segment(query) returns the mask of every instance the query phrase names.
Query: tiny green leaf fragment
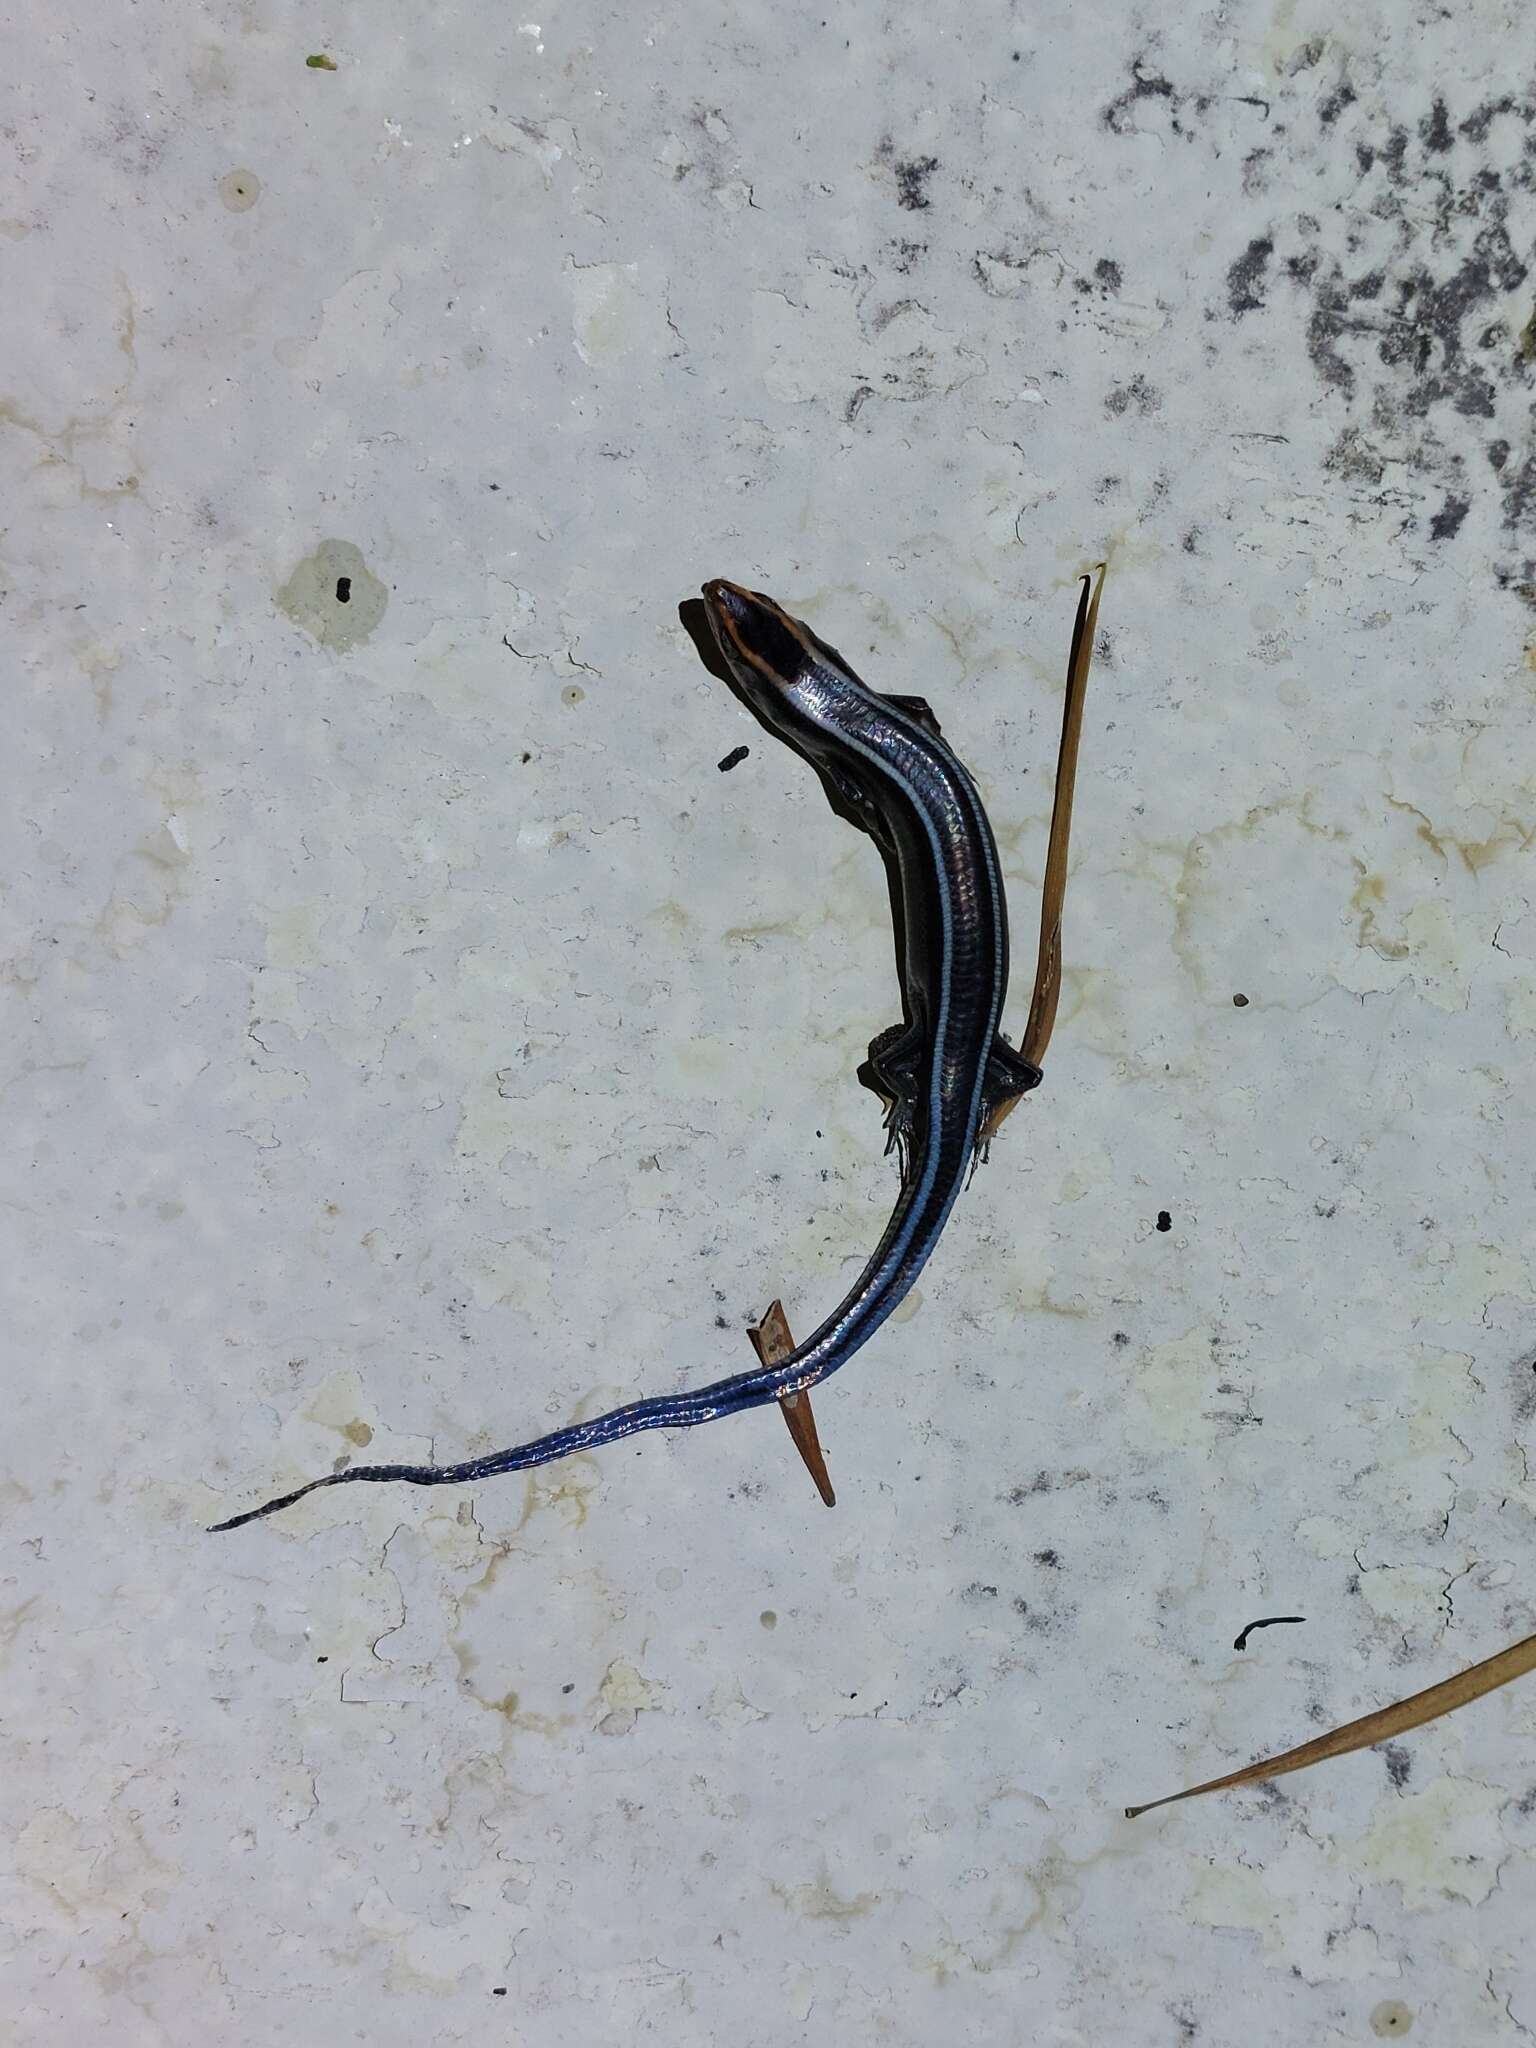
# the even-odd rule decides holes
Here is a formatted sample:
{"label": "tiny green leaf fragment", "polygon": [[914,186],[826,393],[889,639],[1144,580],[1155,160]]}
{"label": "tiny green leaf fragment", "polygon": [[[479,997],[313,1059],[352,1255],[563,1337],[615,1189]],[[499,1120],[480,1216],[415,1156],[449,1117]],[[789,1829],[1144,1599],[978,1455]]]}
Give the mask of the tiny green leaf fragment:
{"label": "tiny green leaf fragment", "polygon": [[336,72],[338,68],[337,64],[329,55],[322,53],[308,55],[306,59],[307,68],[332,72]]}

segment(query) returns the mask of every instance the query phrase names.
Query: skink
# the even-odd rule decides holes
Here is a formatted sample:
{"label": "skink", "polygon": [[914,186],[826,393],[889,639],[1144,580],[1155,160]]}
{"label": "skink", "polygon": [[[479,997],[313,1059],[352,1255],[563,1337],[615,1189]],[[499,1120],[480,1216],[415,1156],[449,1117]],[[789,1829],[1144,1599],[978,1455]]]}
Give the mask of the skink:
{"label": "skink", "polygon": [[1098,600],[1085,581],[1074,641],[1042,926],[1042,967],[1023,1051],[1016,1051],[999,1033],[1010,968],[1006,900],[995,839],[974,782],[922,698],[878,694],[829,646],[769,597],[722,579],[704,585],[704,605],[718,652],[734,686],[765,726],[815,768],[836,811],[875,839],[890,874],[905,1017],[874,1040],[858,1077],[884,1101],[889,1141],[900,1163],[900,1193],[882,1236],[855,1283],[836,1309],[788,1359],[685,1392],[646,1398],[498,1452],[445,1466],[365,1465],[334,1472],[215,1526],[225,1531],[289,1506],[317,1488],[347,1483],[467,1484],[595,1449],[644,1429],[695,1427],[808,1389],[845,1366],[899,1306],[932,1255],[960,1192],[1004,1117],[1042,1079],[1038,1062],[1054,1016],[1071,773]]}

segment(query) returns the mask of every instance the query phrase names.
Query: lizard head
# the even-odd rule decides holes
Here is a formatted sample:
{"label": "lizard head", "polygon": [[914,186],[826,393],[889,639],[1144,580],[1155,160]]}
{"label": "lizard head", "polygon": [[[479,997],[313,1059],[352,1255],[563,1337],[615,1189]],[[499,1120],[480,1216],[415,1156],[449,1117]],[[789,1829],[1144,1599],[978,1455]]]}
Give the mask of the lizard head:
{"label": "lizard head", "polygon": [[804,628],[770,597],[723,579],[714,579],[702,586],[705,608],[715,642],[733,680],[756,706],[767,709],[795,684],[817,658]]}

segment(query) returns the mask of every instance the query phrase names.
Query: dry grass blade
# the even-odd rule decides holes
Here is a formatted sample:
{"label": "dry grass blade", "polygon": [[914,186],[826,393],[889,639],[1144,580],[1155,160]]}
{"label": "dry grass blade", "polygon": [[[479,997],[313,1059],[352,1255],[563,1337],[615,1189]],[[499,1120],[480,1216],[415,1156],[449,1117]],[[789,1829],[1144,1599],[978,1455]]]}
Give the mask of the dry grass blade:
{"label": "dry grass blade", "polygon": [[1308,1743],[1191,1788],[1124,1811],[1129,1819],[1167,1804],[1268,1779],[1380,1743],[1455,1710],[1536,1669],[1536,1636],[1532,1636],[1440,1683],[1399,1702],[1348,1723]]}
{"label": "dry grass blade", "polygon": [[1039,1067],[1053,1031],[1060,993],[1062,920],[1075,783],[1084,705],[1106,565],[1101,563],[1083,579],[1069,660],[1053,807],[1042,893],[1040,945],[1034,990],[1028,1020],[1019,1051],[1028,1062]]}
{"label": "dry grass blade", "polygon": [[[827,1470],[808,1391],[780,1397],[780,1409],[793,1440],[826,1507],[835,1507],[835,1494]],[[748,1334],[760,1361],[765,1367],[772,1367],[791,1356],[796,1347],[781,1301],[775,1299],[760,1324],[749,1329]]]}

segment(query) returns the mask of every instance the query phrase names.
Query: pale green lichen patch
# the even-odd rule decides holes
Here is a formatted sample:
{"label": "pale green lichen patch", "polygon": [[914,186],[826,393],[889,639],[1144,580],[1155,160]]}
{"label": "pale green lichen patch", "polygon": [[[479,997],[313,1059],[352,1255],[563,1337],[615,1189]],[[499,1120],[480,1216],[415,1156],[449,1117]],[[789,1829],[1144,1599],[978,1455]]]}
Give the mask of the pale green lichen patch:
{"label": "pale green lichen patch", "polygon": [[371,574],[358,547],[339,539],[326,539],[310,555],[301,560],[275,595],[280,609],[324,646],[341,652],[368,639],[380,621],[388,604],[388,588]]}
{"label": "pale green lichen patch", "polygon": [[259,179],[251,171],[242,168],[230,171],[220,179],[218,189],[223,203],[231,212],[242,212],[250,209],[260,196],[261,187]]}

